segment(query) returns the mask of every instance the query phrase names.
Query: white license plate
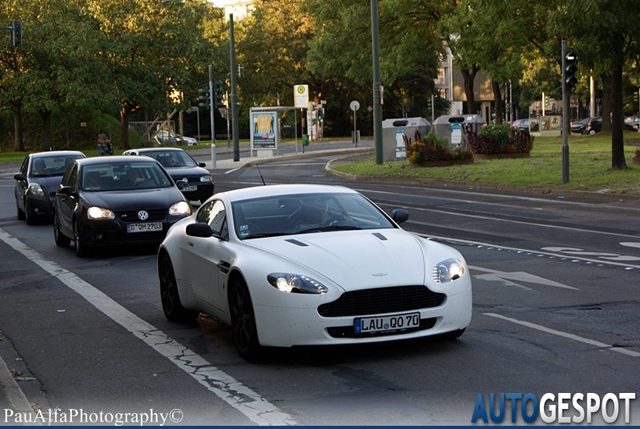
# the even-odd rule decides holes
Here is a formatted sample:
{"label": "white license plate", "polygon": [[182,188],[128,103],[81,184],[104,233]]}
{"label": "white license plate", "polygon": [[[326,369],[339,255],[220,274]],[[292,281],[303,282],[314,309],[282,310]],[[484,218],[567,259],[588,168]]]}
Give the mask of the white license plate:
{"label": "white license plate", "polygon": [[127,224],[127,232],[131,233],[142,232],[158,231],[162,231],[163,227],[162,222],[155,222],[151,223],[141,223]]}
{"label": "white license plate", "polygon": [[354,328],[356,334],[361,334],[400,330],[420,327],[420,314],[416,312],[417,313],[411,313],[394,315],[377,317],[359,318],[354,318]]}
{"label": "white license plate", "polygon": [[181,189],[184,192],[188,192],[197,191],[197,186],[186,186]]}

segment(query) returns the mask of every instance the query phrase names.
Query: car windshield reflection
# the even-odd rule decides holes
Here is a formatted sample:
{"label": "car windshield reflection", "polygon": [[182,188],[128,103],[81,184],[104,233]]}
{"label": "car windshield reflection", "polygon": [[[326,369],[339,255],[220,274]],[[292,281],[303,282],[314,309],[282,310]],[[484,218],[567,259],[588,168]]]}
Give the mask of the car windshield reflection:
{"label": "car windshield reflection", "polygon": [[241,240],[286,235],[370,229],[386,229],[396,227],[380,210],[359,194],[328,193],[306,194],[282,196],[275,196],[232,202],[234,225],[236,234]]}
{"label": "car windshield reflection", "polygon": [[81,185],[83,190],[96,192],[105,191],[115,191],[139,189],[149,189],[167,187],[172,186],[171,181],[157,164],[147,162],[145,163],[115,164],[103,164],[86,166],[82,171],[82,180]]}

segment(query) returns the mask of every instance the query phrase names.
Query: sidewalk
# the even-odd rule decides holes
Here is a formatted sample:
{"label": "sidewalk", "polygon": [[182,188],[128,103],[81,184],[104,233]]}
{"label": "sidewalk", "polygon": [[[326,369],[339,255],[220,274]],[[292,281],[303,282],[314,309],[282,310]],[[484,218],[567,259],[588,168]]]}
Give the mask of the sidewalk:
{"label": "sidewalk", "polygon": [[[208,170],[230,170],[248,167],[253,165],[279,161],[300,159],[312,156],[317,157],[334,155],[339,156],[353,154],[363,154],[373,152],[374,149],[370,142],[362,142],[359,148],[354,147],[351,141],[328,141],[324,142],[314,142],[304,148],[304,152],[301,144],[298,143],[299,152],[294,152],[274,153],[273,156],[259,156],[261,151],[254,151],[253,157],[248,146],[240,146],[240,157],[239,161],[235,161],[231,158],[225,159],[221,159],[221,155],[233,155],[233,149],[228,148],[225,143],[223,147],[218,146],[216,152],[216,166],[213,168],[210,149],[193,149],[185,148],[185,150],[195,157],[202,158],[207,157],[205,163]],[[282,143],[279,148],[288,148],[290,151],[296,145],[293,143]]]}

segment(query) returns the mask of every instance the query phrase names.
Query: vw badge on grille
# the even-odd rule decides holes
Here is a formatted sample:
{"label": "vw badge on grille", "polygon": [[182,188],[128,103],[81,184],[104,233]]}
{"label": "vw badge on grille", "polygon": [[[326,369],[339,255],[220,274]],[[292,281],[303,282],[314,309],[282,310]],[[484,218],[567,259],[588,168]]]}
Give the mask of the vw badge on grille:
{"label": "vw badge on grille", "polygon": [[138,218],[143,221],[148,219],[149,215],[145,210],[142,210],[137,213]]}

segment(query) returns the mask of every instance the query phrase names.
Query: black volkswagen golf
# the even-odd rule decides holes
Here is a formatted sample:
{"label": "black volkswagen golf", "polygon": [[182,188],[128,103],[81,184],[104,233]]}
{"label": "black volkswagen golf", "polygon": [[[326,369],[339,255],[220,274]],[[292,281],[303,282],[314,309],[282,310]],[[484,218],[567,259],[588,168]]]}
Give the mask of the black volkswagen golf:
{"label": "black volkswagen golf", "polygon": [[54,236],[57,246],[66,247],[73,241],[77,256],[85,256],[93,247],[123,244],[160,244],[172,224],[191,214],[191,207],[174,182],[156,160],[145,157],[113,156],[80,159],[74,160],[68,167],[57,191],[54,215]]}

